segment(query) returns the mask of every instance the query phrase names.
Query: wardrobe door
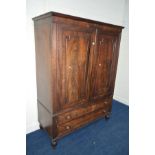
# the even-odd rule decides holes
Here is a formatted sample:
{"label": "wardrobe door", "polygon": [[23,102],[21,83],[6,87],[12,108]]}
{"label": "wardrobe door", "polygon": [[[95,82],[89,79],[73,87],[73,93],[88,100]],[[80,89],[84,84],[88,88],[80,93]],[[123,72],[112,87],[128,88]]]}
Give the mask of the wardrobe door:
{"label": "wardrobe door", "polygon": [[94,53],[93,54],[92,66],[91,71],[91,87],[90,98],[93,99],[101,98],[108,95],[112,95],[112,90],[111,90],[113,82],[112,83],[113,77],[113,73],[114,57],[116,42],[116,37],[115,37],[111,35],[105,34],[101,32],[98,32],[97,37],[96,45],[96,49]]}
{"label": "wardrobe door", "polygon": [[76,105],[87,103],[88,99],[89,79],[88,75],[89,61],[89,56],[91,48],[90,48],[92,40],[93,40],[94,36],[94,30],[90,28],[82,26],[75,26],[64,24],[57,24],[57,36],[58,42],[57,49],[57,90],[58,100],[60,104],[61,108],[61,109],[66,108],[73,106],[78,106]]}

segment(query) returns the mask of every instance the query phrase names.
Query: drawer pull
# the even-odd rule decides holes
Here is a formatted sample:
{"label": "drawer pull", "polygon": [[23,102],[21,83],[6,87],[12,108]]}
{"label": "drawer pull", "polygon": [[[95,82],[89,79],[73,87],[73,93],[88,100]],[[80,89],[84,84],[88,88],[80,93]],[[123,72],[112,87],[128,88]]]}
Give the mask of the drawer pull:
{"label": "drawer pull", "polygon": [[69,120],[70,118],[71,120],[71,116],[69,114],[66,118]]}
{"label": "drawer pull", "polygon": [[95,45],[95,42],[92,42],[92,45]]}
{"label": "drawer pull", "polygon": [[103,103],[108,104],[107,100],[106,102]]}
{"label": "drawer pull", "polygon": [[66,126],[66,129],[69,130],[70,128],[70,126]]}
{"label": "drawer pull", "polygon": [[67,68],[71,70],[73,68],[71,66],[67,66],[69,67]]}
{"label": "drawer pull", "polygon": [[103,110],[103,113],[106,113],[106,110]]}

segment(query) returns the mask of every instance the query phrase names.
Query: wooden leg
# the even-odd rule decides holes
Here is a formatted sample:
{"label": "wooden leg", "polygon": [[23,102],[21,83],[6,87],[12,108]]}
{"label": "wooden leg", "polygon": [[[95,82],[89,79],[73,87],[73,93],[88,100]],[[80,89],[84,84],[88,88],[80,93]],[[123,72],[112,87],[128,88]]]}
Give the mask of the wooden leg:
{"label": "wooden leg", "polygon": [[110,117],[111,112],[109,112],[105,115],[105,119],[108,120]]}
{"label": "wooden leg", "polygon": [[57,145],[57,141],[56,140],[52,140],[51,143],[52,148],[55,149]]}

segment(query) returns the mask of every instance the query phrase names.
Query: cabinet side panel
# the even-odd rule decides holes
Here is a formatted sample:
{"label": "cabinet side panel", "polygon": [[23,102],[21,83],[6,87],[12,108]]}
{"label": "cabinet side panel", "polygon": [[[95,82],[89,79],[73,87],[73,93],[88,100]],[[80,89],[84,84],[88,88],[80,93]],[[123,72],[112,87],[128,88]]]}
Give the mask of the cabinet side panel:
{"label": "cabinet side panel", "polygon": [[38,115],[39,113],[38,118],[40,126],[46,130],[51,137],[52,137],[52,121],[51,117],[52,119],[51,114],[38,100]]}
{"label": "cabinet side panel", "polygon": [[52,112],[52,100],[51,81],[51,55],[50,42],[51,22],[51,18],[47,18],[39,20],[38,20],[34,22],[35,34],[36,60],[36,67],[37,85],[37,100],[49,111]]}
{"label": "cabinet side panel", "polygon": [[113,85],[112,90],[114,94],[114,92],[115,85],[117,70],[118,65],[119,53],[120,48],[121,36],[121,32],[117,37],[114,47],[115,59],[113,70],[113,74],[112,79],[113,82],[112,87]]}

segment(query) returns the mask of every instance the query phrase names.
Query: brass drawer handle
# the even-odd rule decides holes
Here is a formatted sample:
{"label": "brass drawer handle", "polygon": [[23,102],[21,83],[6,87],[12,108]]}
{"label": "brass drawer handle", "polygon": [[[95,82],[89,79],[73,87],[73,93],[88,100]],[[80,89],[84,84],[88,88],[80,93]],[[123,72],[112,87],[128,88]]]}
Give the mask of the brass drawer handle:
{"label": "brass drawer handle", "polygon": [[70,126],[66,126],[66,128],[68,131],[71,127]]}
{"label": "brass drawer handle", "polygon": [[69,67],[67,68],[71,70],[73,68],[71,66],[67,66]]}
{"label": "brass drawer handle", "polygon": [[108,104],[107,100],[106,102],[103,103]]}
{"label": "brass drawer handle", "polygon": [[69,120],[70,118],[71,120],[71,116],[69,115],[65,118]]}
{"label": "brass drawer handle", "polygon": [[106,110],[103,110],[103,113],[106,113]]}
{"label": "brass drawer handle", "polygon": [[92,45],[95,45],[95,42],[92,42]]}

